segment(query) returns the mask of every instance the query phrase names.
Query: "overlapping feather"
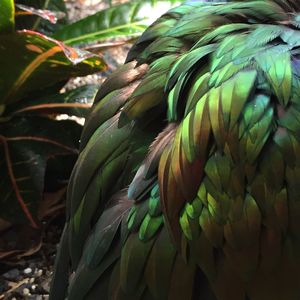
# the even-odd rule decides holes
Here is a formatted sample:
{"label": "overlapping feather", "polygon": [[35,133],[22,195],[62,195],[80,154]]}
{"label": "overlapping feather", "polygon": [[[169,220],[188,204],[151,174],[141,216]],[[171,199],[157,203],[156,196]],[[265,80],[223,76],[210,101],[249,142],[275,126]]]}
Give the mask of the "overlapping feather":
{"label": "overlapping feather", "polygon": [[[85,127],[82,138],[81,154],[72,174],[68,192],[68,218],[61,244],[51,298],[55,300],[99,299],[100,293],[103,299],[120,300],[130,299],[281,300],[298,300],[300,296],[300,187],[300,114],[299,3],[294,0],[259,0],[224,3],[193,2],[171,10],[148,28],[129,53],[126,64],[110,77],[99,91],[96,102]],[[75,273],[70,277],[68,291],[68,272]]]}

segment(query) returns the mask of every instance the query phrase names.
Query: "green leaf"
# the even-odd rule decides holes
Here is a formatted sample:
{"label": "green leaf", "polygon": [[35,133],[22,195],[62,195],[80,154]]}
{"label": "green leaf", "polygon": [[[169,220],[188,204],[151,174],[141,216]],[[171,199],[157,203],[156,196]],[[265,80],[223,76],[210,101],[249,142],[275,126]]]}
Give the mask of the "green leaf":
{"label": "green leaf", "polygon": [[2,0],[0,4],[0,33],[5,33],[12,32],[14,29],[14,12],[15,14],[14,1],[12,0]]}
{"label": "green leaf", "polygon": [[[141,34],[149,24],[150,24],[160,15],[176,4],[184,1],[166,0],[155,1],[147,0],[140,0],[138,1],[133,1],[106,9],[72,24],[63,27],[53,35],[54,38],[62,40],[69,45],[76,45],[95,41],[104,40],[110,38],[122,36],[132,36]],[[150,10],[152,14],[148,14]]]}
{"label": "green leaf", "polygon": [[77,76],[81,76],[101,71],[105,68],[105,63],[101,58],[91,53],[68,47],[62,43],[35,32],[26,30],[7,35],[2,35],[0,41],[0,66],[1,70],[9,70],[9,72],[1,72],[0,77],[0,103],[5,104],[17,101],[32,91],[39,90],[69,78]]}
{"label": "green leaf", "polygon": [[5,122],[3,119],[0,123],[0,194],[2,195],[0,201],[0,217],[9,221],[16,223],[20,223],[29,222],[34,228],[39,226],[36,214],[39,201],[41,200],[44,189],[44,181],[47,159],[59,155],[77,155],[78,142],[81,130],[81,126],[71,121],[58,121],[47,118],[35,117],[26,118],[24,117],[17,117]]}

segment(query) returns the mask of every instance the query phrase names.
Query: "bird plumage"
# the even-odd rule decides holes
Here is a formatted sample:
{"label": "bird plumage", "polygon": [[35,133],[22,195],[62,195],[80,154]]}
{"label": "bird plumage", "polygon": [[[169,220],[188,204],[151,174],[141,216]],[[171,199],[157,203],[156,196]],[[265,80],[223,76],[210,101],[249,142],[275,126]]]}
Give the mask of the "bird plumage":
{"label": "bird plumage", "polygon": [[300,160],[298,156],[300,151],[300,5],[298,1],[271,0],[267,1],[234,1],[227,3],[192,2],[171,10],[150,26],[132,48],[124,65],[114,73],[101,87],[90,115],[86,122],[81,141],[81,152],[70,179],[67,203],[67,220],[58,255],[50,299],[54,300],[107,299],[143,299],[265,300],[300,300]]}

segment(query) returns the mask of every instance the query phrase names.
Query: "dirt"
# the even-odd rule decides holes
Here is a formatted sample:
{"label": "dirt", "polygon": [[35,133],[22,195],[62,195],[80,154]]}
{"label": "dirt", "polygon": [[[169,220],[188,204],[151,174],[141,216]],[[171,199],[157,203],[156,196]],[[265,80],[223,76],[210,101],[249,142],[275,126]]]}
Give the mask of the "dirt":
{"label": "dirt", "polygon": [[15,260],[11,257],[0,264],[0,300],[17,300],[21,299],[36,300],[48,299],[51,279],[55,257],[64,221],[64,215],[60,215],[49,223],[44,222],[44,232],[42,236],[41,246],[39,251],[32,255],[24,257],[18,260]]}

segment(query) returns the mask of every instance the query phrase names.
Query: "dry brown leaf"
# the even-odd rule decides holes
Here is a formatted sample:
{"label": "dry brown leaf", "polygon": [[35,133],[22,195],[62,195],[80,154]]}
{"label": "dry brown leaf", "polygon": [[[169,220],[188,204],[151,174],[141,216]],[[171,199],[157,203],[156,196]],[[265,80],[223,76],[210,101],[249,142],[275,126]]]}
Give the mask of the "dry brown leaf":
{"label": "dry brown leaf", "polygon": [[[40,250],[42,244],[42,240],[44,228],[41,225],[39,229],[35,229],[29,225],[18,225],[12,226],[12,224],[4,220],[0,219],[0,262],[16,262],[22,258],[33,254]],[[66,192],[66,187],[65,187],[53,193],[45,193],[43,199],[40,203],[40,206],[38,210],[38,219],[41,221],[50,218],[54,218],[64,212],[65,205],[62,199]]]}
{"label": "dry brown leaf", "polygon": [[0,218],[0,233],[9,229],[12,225],[13,224],[5,220]]}
{"label": "dry brown leaf", "polygon": [[65,204],[61,202],[66,192],[67,187],[63,187],[63,188],[53,193],[45,193],[43,199],[40,204],[38,211],[38,216],[39,220],[43,220],[46,218],[50,217],[54,217],[60,214],[64,211],[65,205]]}
{"label": "dry brown leaf", "polygon": [[42,240],[42,236],[43,228],[36,229],[28,225],[21,224],[23,225],[17,225],[12,227],[8,230],[2,233],[0,237],[0,262],[10,261],[9,262],[15,261],[15,262],[26,256],[29,256],[35,253],[41,248]]}

